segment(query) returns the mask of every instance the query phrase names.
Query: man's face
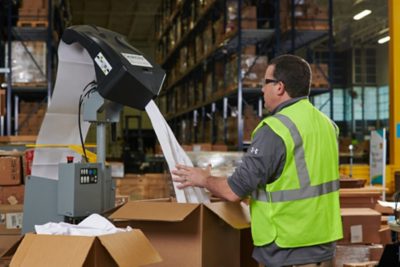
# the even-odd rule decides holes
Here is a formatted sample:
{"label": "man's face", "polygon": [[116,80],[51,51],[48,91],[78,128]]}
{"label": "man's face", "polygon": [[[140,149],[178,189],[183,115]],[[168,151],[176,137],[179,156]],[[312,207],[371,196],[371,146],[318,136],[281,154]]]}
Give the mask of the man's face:
{"label": "man's face", "polygon": [[266,109],[271,113],[278,104],[278,99],[276,93],[276,86],[280,86],[278,80],[277,82],[273,74],[274,72],[275,66],[270,64],[267,68],[264,79],[264,84],[262,88],[262,90],[264,98],[264,105]]}

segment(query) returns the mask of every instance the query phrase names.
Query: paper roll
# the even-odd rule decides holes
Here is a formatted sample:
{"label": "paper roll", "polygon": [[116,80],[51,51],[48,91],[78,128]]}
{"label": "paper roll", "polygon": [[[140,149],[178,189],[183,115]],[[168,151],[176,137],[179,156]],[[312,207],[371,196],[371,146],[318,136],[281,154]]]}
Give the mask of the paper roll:
{"label": "paper roll", "polygon": [[[91,81],[95,80],[95,75],[93,61],[86,50],[80,44],[76,43],[69,45],[60,40],[58,52],[58,67],[56,83],[48,109],[40,129],[36,144],[39,145],[73,145],[80,144],[79,130],[78,125],[78,111],[79,99],[84,89]],[[67,156],[74,156],[75,161],[80,161],[82,156],[67,148],[52,148],[35,148],[34,157],[32,165],[32,175],[58,180],[58,164],[62,162],[67,162]],[[85,140],[90,124],[81,120],[81,124],[83,139]]]}

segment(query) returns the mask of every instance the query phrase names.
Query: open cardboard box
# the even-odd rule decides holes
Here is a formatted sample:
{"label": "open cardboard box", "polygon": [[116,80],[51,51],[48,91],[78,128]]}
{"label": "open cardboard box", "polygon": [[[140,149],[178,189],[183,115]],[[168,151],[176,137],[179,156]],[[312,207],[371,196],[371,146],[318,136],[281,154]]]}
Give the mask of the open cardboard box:
{"label": "open cardboard box", "polygon": [[117,227],[129,226],[141,229],[160,254],[164,262],[150,265],[167,267],[186,266],[196,267],[201,266],[207,267],[218,266],[241,267],[258,266],[257,262],[251,257],[253,247],[250,232],[250,221],[248,207],[244,204],[239,203],[219,202],[204,204],[174,203],[176,202],[130,201],[109,216]]}
{"label": "open cardboard box", "polygon": [[3,254],[2,258],[6,258],[12,256],[10,267],[17,266],[27,266],[32,267],[55,266],[59,267],[68,266],[103,267],[116,266],[124,266],[128,267],[137,266],[141,266],[162,261],[159,255],[142,232],[136,229],[132,231],[99,236],[74,236],[52,235],[42,235],[30,233],[26,234],[21,240],[19,245],[11,247],[8,251]]}

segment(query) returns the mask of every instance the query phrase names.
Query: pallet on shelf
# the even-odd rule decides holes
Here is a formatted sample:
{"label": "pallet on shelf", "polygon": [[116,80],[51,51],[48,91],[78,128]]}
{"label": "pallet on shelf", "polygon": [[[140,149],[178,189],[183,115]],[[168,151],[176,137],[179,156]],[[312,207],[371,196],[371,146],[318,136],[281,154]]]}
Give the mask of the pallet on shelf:
{"label": "pallet on shelf", "polygon": [[35,82],[16,82],[11,85],[16,88],[42,88],[47,87],[47,83]]}
{"label": "pallet on shelf", "polygon": [[20,27],[33,27],[31,28],[38,27],[48,27],[48,21],[46,20],[20,20],[17,22],[17,26]]}

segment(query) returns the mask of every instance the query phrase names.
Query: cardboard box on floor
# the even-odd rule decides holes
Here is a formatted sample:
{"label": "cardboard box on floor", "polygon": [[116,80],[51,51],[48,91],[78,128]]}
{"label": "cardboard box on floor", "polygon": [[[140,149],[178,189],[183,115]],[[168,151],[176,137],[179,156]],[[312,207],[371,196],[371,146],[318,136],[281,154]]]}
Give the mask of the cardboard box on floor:
{"label": "cardboard box on floor", "polygon": [[139,201],[132,201],[125,204],[110,216],[116,226],[122,227],[129,226],[141,229],[162,257],[163,262],[150,266],[174,267],[178,266],[205,267],[216,266],[243,267],[258,266],[257,262],[250,256],[253,248],[250,232],[249,216],[247,207],[241,205],[245,204],[222,202],[217,202],[206,204],[194,204],[169,202]]}
{"label": "cardboard box on floor", "polygon": [[3,235],[20,235],[21,233],[22,224],[23,218],[23,205],[19,204],[15,205],[0,205],[0,234]]}
{"label": "cardboard box on floor", "polygon": [[341,212],[343,227],[343,239],[339,240],[337,244],[370,244],[372,243],[377,244],[381,242],[380,238],[379,229],[380,231],[381,214],[373,209],[367,208],[342,208]]}
{"label": "cardboard box on floor", "polygon": [[132,230],[134,231],[98,236],[73,236],[51,235],[41,235],[30,233],[26,234],[17,248],[13,247],[3,255],[5,258],[13,254],[10,265],[10,267],[17,266],[28,266],[32,267],[51,266],[63,267],[70,266],[100,267],[119,266],[131,267],[132,266],[141,266],[161,261],[160,256],[140,230]]}

